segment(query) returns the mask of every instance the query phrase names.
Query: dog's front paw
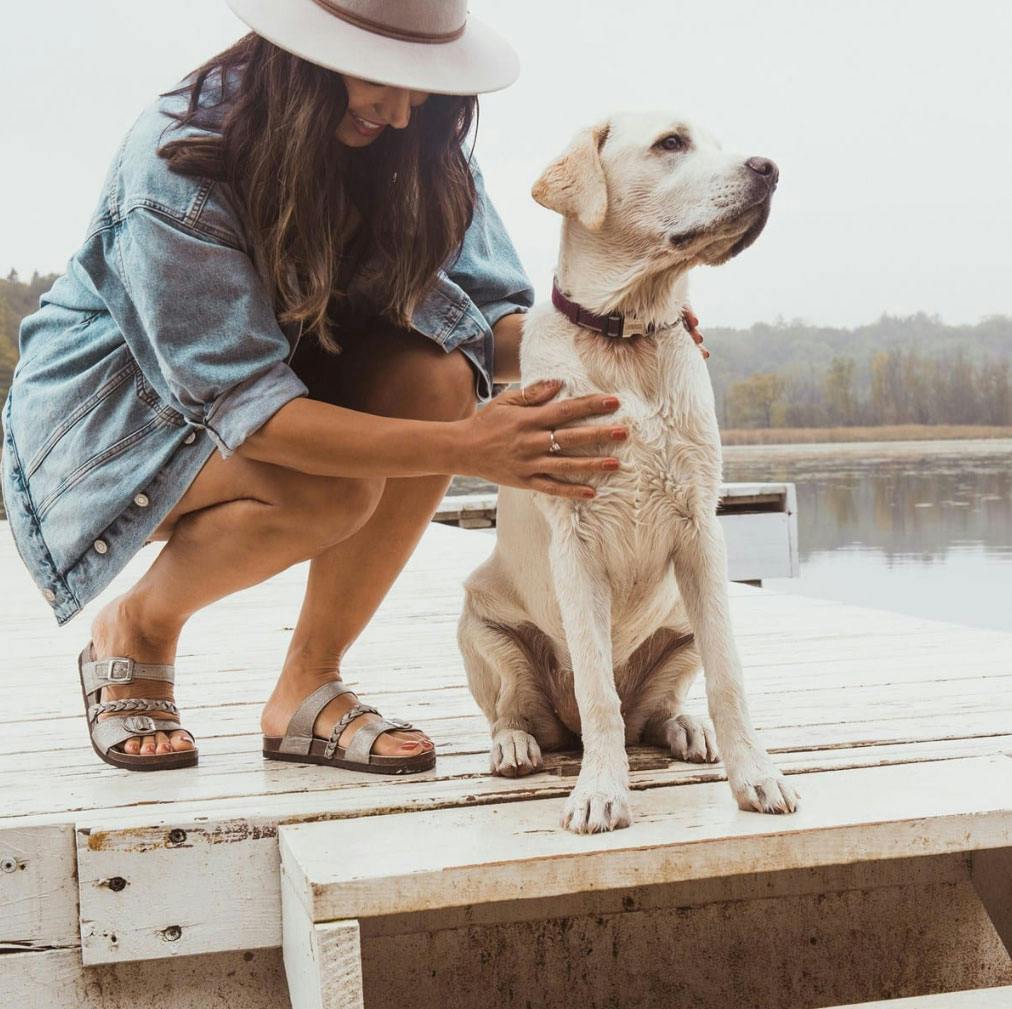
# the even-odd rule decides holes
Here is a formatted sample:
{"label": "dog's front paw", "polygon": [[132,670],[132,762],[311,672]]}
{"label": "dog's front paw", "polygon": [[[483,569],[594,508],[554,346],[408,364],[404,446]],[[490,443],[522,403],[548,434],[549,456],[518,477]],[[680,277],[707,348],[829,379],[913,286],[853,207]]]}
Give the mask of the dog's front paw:
{"label": "dog's front paw", "polygon": [[729,770],[729,782],[738,805],[742,810],[769,813],[794,813],[800,805],[800,795],[779,770],[768,760],[750,762],[744,770],[736,772]]}
{"label": "dog's front paw", "polygon": [[681,713],[669,719],[664,725],[666,738],[672,755],[677,759],[691,762],[714,763],[720,759],[713,727],[709,721],[685,713]]}
{"label": "dog's front paw", "polygon": [[491,770],[493,774],[512,778],[525,776],[541,769],[543,762],[539,745],[534,737],[528,733],[517,729],[506,729],[498,731],[493,738],[490,756],[491,760]]}
{"label": "dog's front paw", "polygon": [[594,782],[583,784],[579,781],[566,801],[560,825],[576,833],[592,833],[609,831],[630,826],[631,820],[629,788]]}

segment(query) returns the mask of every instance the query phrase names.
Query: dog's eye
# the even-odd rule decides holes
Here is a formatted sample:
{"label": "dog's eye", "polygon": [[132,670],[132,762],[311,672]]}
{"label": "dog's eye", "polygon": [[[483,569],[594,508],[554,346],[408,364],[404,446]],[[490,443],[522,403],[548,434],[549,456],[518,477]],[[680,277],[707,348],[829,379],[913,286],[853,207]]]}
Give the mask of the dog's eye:
{"label": "dog's eye", "polygon": [[668,151],[675,151],[683,149],[686,145],[682,137],[676,134],[670,134],[655,142],[654,147]]}

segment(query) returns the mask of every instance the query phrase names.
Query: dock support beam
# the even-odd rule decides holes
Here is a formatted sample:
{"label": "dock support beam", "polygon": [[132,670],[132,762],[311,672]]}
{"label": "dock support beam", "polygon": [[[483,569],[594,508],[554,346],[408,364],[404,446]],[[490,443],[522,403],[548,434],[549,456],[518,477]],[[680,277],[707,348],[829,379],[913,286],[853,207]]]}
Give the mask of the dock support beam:
{"label": "dock support beam", "polygon": [[283,958],[292,1009],[364,1009],[359,925],[357,920],[351,919],[317,924],[313,922],[283,870],[282,875],[282,936]]}

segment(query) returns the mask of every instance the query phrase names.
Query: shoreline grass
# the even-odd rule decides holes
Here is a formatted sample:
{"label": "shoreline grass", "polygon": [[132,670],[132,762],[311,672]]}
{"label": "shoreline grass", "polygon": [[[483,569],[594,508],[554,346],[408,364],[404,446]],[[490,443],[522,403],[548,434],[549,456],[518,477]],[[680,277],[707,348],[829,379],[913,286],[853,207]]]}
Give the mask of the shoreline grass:
{"label": "shoreline grass", "polygon": [[778,445],[824,443],[995,439],[1012,438],[1012,426],[956,425],[925,425],[909,424],[857,427],[723,429],[721,433],[722,443],[727,446],[748,445]]}

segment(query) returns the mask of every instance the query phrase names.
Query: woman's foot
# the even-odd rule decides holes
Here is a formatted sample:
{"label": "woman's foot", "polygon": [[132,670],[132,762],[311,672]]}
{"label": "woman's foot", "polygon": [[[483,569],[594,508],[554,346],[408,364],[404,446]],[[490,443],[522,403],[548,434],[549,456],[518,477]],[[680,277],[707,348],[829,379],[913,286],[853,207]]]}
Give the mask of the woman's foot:
{"label": "woman's foot", "polygon": [[[281,737],[286,734],[290,720],[299,706],[310,694],[324,683],[341,679],[339,671],[332,666],[299,669],[288,663],[262,713],[261,726],[264,736]],[[379,735],[372,747],[372,754],[387,756],[411,756],[433,750],[434,744],[427,735],[419,730],[390,730]],[[326,740],[341,716],[360,701],[354,692],[347,692],[336,697],[322,709],[314,724],[314,735]],[[379,716],[366,712],[352,720],[340,735],[338,745],[346,750],[359,728],[378,720]]]}
{"label": "woman's foot", "polygon": [[[152,634],[132,612],[128,597],[124,595],[111,600],[96,616],[90,629],[96,660],[111,656],[128,656],[139,662],[158,663],[174,663],[178,633]],[[193,750],[194,742],[189,733],[183,730],[131,737],[119,745],[126,754],[137,755],[163,754]],[[173,683],[138,678],[130,683],[104,687],[98,699],[103,702],[133,698],[146,698],[154,700],[173,700]],[[152,711],[147,713],[155,720],[176,718],[167,712]],[[114,714],[99,715],[99,721]]]}

